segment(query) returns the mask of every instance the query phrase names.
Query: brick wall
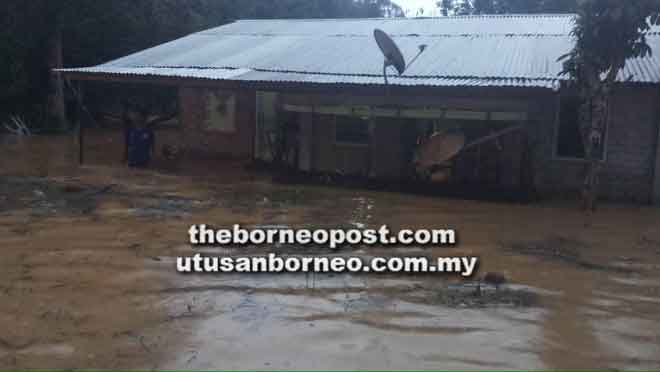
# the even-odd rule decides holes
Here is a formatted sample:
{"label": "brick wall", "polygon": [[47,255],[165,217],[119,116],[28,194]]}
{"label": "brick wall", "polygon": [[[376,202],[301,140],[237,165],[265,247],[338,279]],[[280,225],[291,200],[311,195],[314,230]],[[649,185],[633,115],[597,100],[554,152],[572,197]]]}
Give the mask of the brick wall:
{"label": "brick wall", "polygon": [[236,131],[232,133],[227,133],[211,130],[206,130],[204,125],[207,114],[207,90],[203,88],[191,87],[180,87],[179,93],[181,113],[181,121],[184,128],[183,133],[184,141],[187,151],[190,153],[214,157],[224,157],[244,159],[251,158],[253,154],[255,121],[255,92],[248,90],[235,91],[236,95]]}
{"label": "brick wall", "polygon": [[374,176],[381,178],[398,178],[402,176],[404,156],[401,141],[401,134],[404,121],[395,119],[382,119],[377,122],[372,133],[371,146],[344,146],[335,144],[335,119],[330,115],[314,115],[314,124],[312,158],[311,168],[316,171],[329,172],[340,171],[350,174],[358,173],[367,175],[370,169]]}
{"label": "brick wall", "polygon": [[656,89],[643,89],[622,89],[614,98],[608,137],[607,164],[602,180],[604,193],[619,199],[647,202],[651,200],[655,162],[658,119],[658,110],[657,105],[660,101]]}
{"label": "brick wall", "polygon": [[[654,183],[655,169],[659,164],[657,147],[658,135],[660,94],[656,88],[635,87],[618,89],[612,102],[613,108],[608,129],[607,146],[607,159],[601,180],[601,195],[606,199],[647,203],[652,200],[656,189],[656,198],[660,192],[660,182]],[[565,195],[576,198],[583,181],[584,164],[580,161],[559,159],[554,156],[557,119],[558,94],[548,91],[523,98],[513,97],[506,103],[493,104],[486,108],[496,110],[527,110],[529,119],[528,126],[529,138],[534,147],[534,181],[539,191],[548,196]],[[214,156],[250,159],[253,153],[255,122],[255,92],[246,90],[237,91],[236,132],[231,134],[205,130],[204,125],[206,113],[206,94],[203,88],[184,87],[180,88],[181,118],[184,127],[183,136],[188,150]],[[312,168],[321,171],[333,171],[337,169],[336,150],[334,146],[334,122],[325,116],[316,116],[314,120],[313,137],[310,159]],[[391,177],[400,172],[401,164],[393,164],[391,157],[384,163],[385,155],[372,160],[372,165],[383,176]],[[390,150],[399,149],[379,134],[398,140],[394,135],[398,126],[393,123],[385,131],[377,130],[376,136],[387,143]],[[492,102],[473,96],[465,106],[481,108]]]}
{"label": "brick wall", "polygon": [[[646,203],[652,200],[655,168],[659,118],[657,105],[660,100],[657,89],[640,87],[626,87],[616,91],[612,101],[612,108],[607,137],[607,158],[601,175],[600,194],[606,199]],[[533,123],[538,146],[536,161],[537,185],[544,194],[570,194],[575,196],[583,183],[584,163],[573,160],[558,159],[554,157],[556,128],[556,113],[558,102],[556,96],[541,98],[547,102],[553,102],[544,107],[540,106],[534,118],[540,119]]]}

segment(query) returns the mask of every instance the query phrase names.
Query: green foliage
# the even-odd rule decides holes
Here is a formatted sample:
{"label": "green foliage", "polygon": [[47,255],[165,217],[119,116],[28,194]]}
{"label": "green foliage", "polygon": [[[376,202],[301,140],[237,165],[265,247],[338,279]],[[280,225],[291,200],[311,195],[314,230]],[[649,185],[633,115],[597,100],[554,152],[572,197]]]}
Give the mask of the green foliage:
{"label": "green foliage", "polygon": [[503,14],[526,13],[561,13],[574,12],[577,7],[576,0],[441,0],[436,3],[444,15],[461,15],[484,14]]}
{"label": "green foliage", "polygon": [[580,0],[577,19],[572,34],[575,39],[575,46],[569,53],[559,58],[565,62],[562,74],[570,76],[577,87],[582,103],[580,109],[580,130],[586,156],[585,179],[582,191],[585,210],[594,211],[596,204],[601,166],[598,154],[602,151],[609,108],[610,97],[619,76],[629,58],[643,58],[649,56],[652,52],[646,41],[646,34],[651,28],[651,24],[658,24],[660,20],[660,0],[637,0],[633,1],[609,0]]}
{"label": "green foliage", "polygon": [[267,0],[245,1],[246,6],[243,9],[241,16],[246,18],[355,18],[388,16],[395,17],[403,16],[403,12],[400,7],[388,0],[281,0],[277,1]]}
{"label": "green foliage", "polygon": [[204,29],[221,25],[236,19],[245,18],[332,18],[359,17],[402,16],[403,11],[389,0],[1,0],[0,5],[0,27],[4,32],[0,34],[0,98],[0,119],[10,114],[33,112],[36,107],[44,108],[49,91],[49,44],[57,30],[61,31],[63,42],[63,57],[65,66],[87,66],[101,63]]}
{"label": "green foliage", "polygon": [[1,4],[2,10],[0,14],[0,23],[4,32],[0,33],[0,84],[3,88],[0,92],[0,108],[15,103],[17,97],[23,95],[31,95],[30,88],[38,78],[38,63],[35,57],[39,54],[38,50],[43,46],[42,39],[30,30],[25,20],[35,16],[35,6],[30,2],[8,1]]}
{"label": "green foliage", "polygon": [[561,57],[560,60],[565,60],[563,74],[567,74],[574,78],[579,84],[592,86],[601,82],[603,75],[608,83],[613,83],[617,75],[624,66],[627,59],[635,57],[645,57],[652,52],[646,41],[645,33],[649,30],[652,24],[658,24],[660,20],[660,0],[639,0],[631,1],[609,0],[582,0],[578,13],[578,18],[572,33],[576,40],[575,46],[571,52]]}

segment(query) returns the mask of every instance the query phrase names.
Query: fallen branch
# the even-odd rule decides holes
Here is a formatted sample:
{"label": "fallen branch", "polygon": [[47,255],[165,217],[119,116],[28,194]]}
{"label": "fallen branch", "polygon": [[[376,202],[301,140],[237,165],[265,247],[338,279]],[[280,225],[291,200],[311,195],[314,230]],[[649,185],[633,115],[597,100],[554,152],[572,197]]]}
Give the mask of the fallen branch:
{"label": "fallen branch", "polygon": [[14,115],[10,117],[10,123],[3,123],[5,129],[14,135],[24,137],[30,136],[32,134],[24,120],[18,116]]}

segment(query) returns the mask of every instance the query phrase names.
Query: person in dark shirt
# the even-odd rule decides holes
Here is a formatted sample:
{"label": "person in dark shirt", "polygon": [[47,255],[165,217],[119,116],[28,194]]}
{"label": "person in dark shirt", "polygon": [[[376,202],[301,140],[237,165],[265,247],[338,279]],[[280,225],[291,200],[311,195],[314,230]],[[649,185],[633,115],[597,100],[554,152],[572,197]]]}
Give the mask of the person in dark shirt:
{"label": "person in dark shirt", "polygon": [[125,134],[126,148],[126,154],[127,162],[129,167],[147,167],[149,164],[155,148],[155,135],[152,129],[146,125],[146,116],[140,113],[133,113],[130,121],[132,125],[128,127]]}

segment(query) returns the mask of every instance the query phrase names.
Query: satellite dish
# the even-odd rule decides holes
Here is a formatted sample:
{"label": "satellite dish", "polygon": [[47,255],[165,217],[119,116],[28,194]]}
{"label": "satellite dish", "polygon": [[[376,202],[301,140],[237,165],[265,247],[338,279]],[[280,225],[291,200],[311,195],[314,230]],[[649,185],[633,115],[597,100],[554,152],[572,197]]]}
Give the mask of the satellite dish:
{"label": "satellite dish", "polygon": [[464,134],[460,132],[458,133],[436,133],[423,143],[418,150],[417,157],[415,164],[418,170],[430,169],[435,165],[441,165],[446,163],[460,153],[464,148],[466,144],[466,138]]}
{"label": "satellite dish", "polygon": [[379,29],[374,29],[374,35],[375,39],[385,58],[383,69],[384,80],[386,85],[388,84],[387,75],[387,67],[392,66],[395,68],[400,76],[408,69],[427,48],[427,44],[422,44],[418,46],[419,50],[418,54],[414,57],[408,65],[407,65],[404,57],[400,50],[392,38],[383,31]]}
{"label": "satellite dish", "polygon": [[378,45],[385,57],[385,62],[386,66],[393,66],[397,71],[400,75],[404,73],[406,69],[406,63],[402,53],[392,38],[383,31],[379,29],[374,29],[374,36]]}
{"label": "satellite dish", "polygon": [[374,29],[374,35],[375,39],[385,58],[383,70],[384,74],[385,82],[387,85],[387,67],[392,66],[396,69],[399,75],[402,75],[406,69],[406,63],[402,53],[392,38],[383,31],[379,29]]}

